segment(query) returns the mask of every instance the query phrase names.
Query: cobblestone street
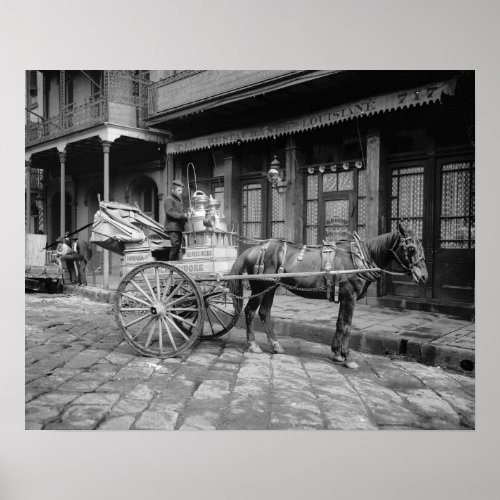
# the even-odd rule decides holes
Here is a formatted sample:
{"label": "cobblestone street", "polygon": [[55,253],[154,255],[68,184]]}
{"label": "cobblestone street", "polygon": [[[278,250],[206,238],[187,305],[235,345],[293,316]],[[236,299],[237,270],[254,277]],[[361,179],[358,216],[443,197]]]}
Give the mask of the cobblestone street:
{"label": "cobblestone street", "polygon": [[25,299],[26,334],[26,429],[174,429],[187,430],[242,429],[471,429],[475,427],[475,380],[470,377],[407,361],[354,352],[354,358],[361,368],[352,371],[329,361],[330,346],[297,338],[280,337],[286,355],[271,355],[264,335],[257,333],[257,339],[265,352],[259,355],[245,353],[245,332],[237,327],[221,339],[197,343],[181,357],[163,360],[138,356],[122,338],[116,326],[110,305],[75,296],[36,294],[26,294]]}

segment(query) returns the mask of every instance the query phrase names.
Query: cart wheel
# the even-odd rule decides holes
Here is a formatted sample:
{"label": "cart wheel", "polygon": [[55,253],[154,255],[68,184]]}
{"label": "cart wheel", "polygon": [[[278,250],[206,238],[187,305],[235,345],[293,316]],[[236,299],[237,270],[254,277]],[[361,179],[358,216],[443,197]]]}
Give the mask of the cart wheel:
{"label": "cart wheel", "polygon": [[151,262],[137,267],[128,273],[121,281],[115,299],[115,315],[117,323],[126,340],[132,347],[143,355],[161,358],[174,357],[190,347],[199,336],[203,327],[203,305],[201,295],[196,283],[184,272],[175,266],[164,262]]}
{"label": "cart wheel", "polygon": [[223,284],[207,281],[198,282],[203,298],[205,312],[204,317],[206,325],[202,334],[201,339],[213,339],[222,336],[231,330],[236,323],[240,315],[242,308],[243,300],[230,295],[228,289]]}

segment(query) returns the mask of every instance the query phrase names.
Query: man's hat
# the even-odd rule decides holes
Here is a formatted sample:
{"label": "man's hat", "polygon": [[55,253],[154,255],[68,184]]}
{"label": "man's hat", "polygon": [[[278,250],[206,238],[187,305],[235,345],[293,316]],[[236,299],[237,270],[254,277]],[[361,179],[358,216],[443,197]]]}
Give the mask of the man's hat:
{"label": "man's hat", "polygon": [[184,185],[182,181],[180,180],[173,180],[172,183],[172,187],[176,186],[184,188]]}

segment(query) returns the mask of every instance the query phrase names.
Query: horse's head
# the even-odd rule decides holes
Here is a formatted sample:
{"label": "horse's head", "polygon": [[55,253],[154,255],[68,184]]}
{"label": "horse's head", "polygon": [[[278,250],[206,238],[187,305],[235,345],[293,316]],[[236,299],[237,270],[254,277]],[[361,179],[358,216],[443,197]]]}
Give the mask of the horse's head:
{"label": "horse's head", "polygon": [[418,283],[425,283],[428,276],[423,248],[419,240],[412,230],[405,228],[399,223],[398,228],[397,238],[391,250],[394,259],[413,280]]}

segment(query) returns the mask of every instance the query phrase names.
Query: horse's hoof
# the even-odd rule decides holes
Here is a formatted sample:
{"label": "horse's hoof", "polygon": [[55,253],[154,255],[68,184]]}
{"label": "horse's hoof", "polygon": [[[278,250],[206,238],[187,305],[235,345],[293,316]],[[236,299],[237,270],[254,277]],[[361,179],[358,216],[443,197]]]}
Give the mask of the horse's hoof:
{"label": "horse's hoof", "polygon": [[338,363],[342,363],[346,360],[340,355],[335,355],[330,359],[334,362]]}
{"label": "horse's hoof", "polygon": [[345,367],[352,369],[356,369],[358,368],[358,364],[356,362],[352,361],[345,361],[344,364]]}
{"label": "horse's hoof", "polygon": [[256,342],[253,342],[248,345],[247,352],[257,354],[263,353],[261,349]]}
{"label": "horse's hoof", "polygon": [[284,354],[285,352],[282,346],[277,342],[272,344],[272,351],[276,354]]}

